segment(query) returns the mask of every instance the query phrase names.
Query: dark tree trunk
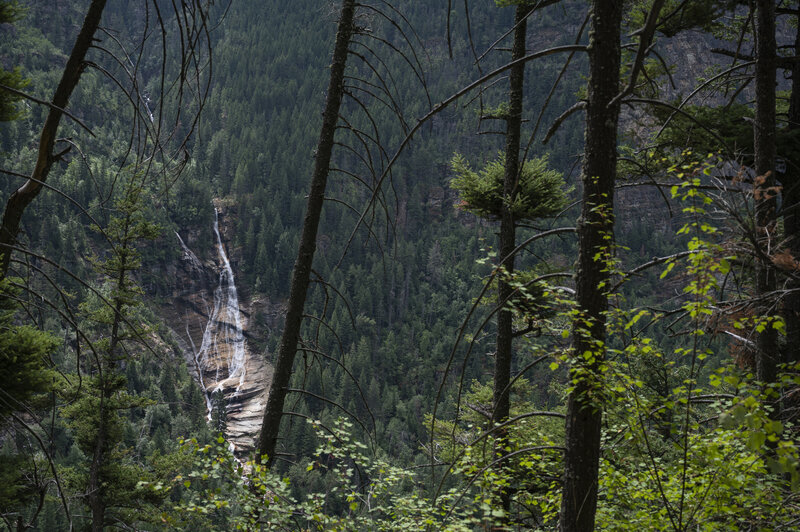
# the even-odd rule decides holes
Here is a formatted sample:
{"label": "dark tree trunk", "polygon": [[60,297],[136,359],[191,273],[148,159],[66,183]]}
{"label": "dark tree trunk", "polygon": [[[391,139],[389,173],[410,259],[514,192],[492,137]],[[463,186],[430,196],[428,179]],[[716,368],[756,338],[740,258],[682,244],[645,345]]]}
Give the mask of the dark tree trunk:
{"label": "dark tree trunk", "polygon": [[354,29],[355,0],[343,0],[336,38],[322,126],[318,143],[303,229],[297,258],[293,269],[288,308],[262,425],[259,442],[259,456],[267,455],[267,465],[273,463],[285,398],[299,341],[304,309],[316,245],[317,232],[321,214],[339,112],[344,90],[344,76],[349,45]]}
{"label": "dark tree trunk", "polygon": [[[106,455],[110,446],[108,430],[109,420],[111,413],[109,402],[113,394],[113,386],[112,382],[116,373],[115,361],[117,357],[117,350],[122,340],[121,330],[123,321],[123,313],[126,309],[126,305],[121,296],[115,298],[113,310],[113,319],[106,358],[100,360],[98,369],[99,388],[98,423],[89,473],[88,492],[87,501],[92,514],[92,532],[100,532],[104,529],[106,508],[107,510],[106,488],[104,488],[103,469],[106,465]],[[127,275],[133,268],[127,259],[128,242],[123,242],[122,246],[121,261],[116,279],[116,292],[122,295],[127,289]],[[124,225],[129,226],[128,220]]]}
{"label": "dark tree trunk", "polygon": [[[771,190],[775,183],[776,132],[775,127],[776,40],[775,35],[775,0],[757,0],[755,17],[756,25],[756,57],[755,84],[756,98],[754,128],[754,146],[756,181],[754,189],[756,205],[755,210],[757,238],[761,251],[756,258],[756,296],[760,298],[759,314],[775,314],[769,303],[772,298],[768,296],[777,288],[775,269],[766,255],[769,249],[775,245],[776,217],[776,193]],[[756,370],[758,379],[765,383],[775,381],[779,354],[777,330],[769,326],[757,338]]]}
{"label": "dark tree trunk", "polygon": [[[799,142],[792,140],[791,150],[783,155],[788,159],[786,172],[783,178],[783,197],[782,206],[785,235],[789,252],[795,260],[800,260],[800,156]],[[786,339],[784,350],[783,362],[790,364],[800,362],[800,282],[795,278],[800,272],[791,272],[787,287],[789,291],[784,299],[782,310],[784,320],[786,324]],[[794,62],[791,69],[792,85],[788,115],[788,131],[796,135],[800,127],[800,63]],[[794,48],[796,57],[800,52],[800,26],[796,32]],[[797,21],[800,25],[800,15]]]}
{"label": "dark tree trunk", "polygon": [[562,532],[593,531],[597,500],[602,408],[600,404],[601,386],[600,366],[605,357],[605,315],[608,305],[606,289],[608,279],[607,264],[603,256],[609,249],[613,232],[613,199],[617,157],[616,146],[619,103],[612,103],[619,90],[620,68],[620,33],[622,1],[594,0],[592,4],[592,29],[588,51],[590,67],[585,137],[585,152],[582,171],[583,201],[581,217],[578,222],[579,252],[576,282],[576,295],[579,314],[573,325],[574,362],[571,371],[572,388],[567,405],[563,487],[559,527]]}
{"label": "dark tree trunk", "polygon": [[[497,331],[493,399],[494,404],[492,421],[499,424],[510,416],[510,392],[509,385],[511,376],[513,333],[513,315],[507,304],[513,292],[513,288],[504,280],[503,274],[513,274],[515,262],[514,251],[516,247],[515,222],[512,210],[522,163],[519,162],[525,62],[521,62],[510,69],[509,104],[509,114],[506,120],[506,138],[503,198],[499,239],[499,255],[502,261],[500,265],[505,272],[498,276],[498,296]],[[526,51],[527,17],[532,7],[520,5],[516,8],[514,40],[512,50],[512,61],[522,58]],[[504,489],[501,495],[504,511],[508,514],[510,507],[510,494]],[[505,433],[500,433],[498,443],[498,453],[505,454]]]}
{"label": "dark tree trunk", "polygon": [[106,413],[106,387],[101,376],[101,389],[99,421],[90,469],[87,500],[92,516],[92,532],[102,532],[104,527],[106,506],[101,476],[101,471],[105,461],[106,435],[106,421],[105,417]]}
{"label": "dark tree trunk", "polygon": [[61,118],[71,95],[78,83],[85,66],[85,57],[92,43],[93,37],[100,23],[106,0],[93,0],[89,8],[52,100],[50,109],[41,132],[36,163],[29,179],[10,196],[7,202],[0,227],[0,280],[6,276],[10,264],[11,248],[16,242],[22,216],[26,208],[38,194],[47,178],[52,164],[58,159],[53,152],[57,133]]}

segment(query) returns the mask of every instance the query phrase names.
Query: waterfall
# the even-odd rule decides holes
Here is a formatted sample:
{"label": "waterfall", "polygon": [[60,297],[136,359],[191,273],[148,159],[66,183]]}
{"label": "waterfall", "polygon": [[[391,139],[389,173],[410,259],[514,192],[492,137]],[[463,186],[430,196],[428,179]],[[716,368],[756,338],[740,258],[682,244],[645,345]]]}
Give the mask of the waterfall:
{"label": "waterfall", "polygon": [[[225,349],[227,353],[228,379],[238,378],[235,395],[243,384],[246,371],[245,366],[246,359],[242,321],[238,299],[238,295],[230,262],[223,246],[219,230],[218,212],[215,207],[215,214],[214,231],[217,238],[218,252],[223,264],[220,274],[220,281],[215,293],[215,308],[220,308],[222,312],[213,317],[222,331],[215,336],[215,342],[219,344],[220,335],[223,343],[232,347]],[[221,382],[214,391],[222,389]]]}
{"label": "waterfall", "polygon": [[[222,241],[221,228],[225,227],[224,214],[215,208],[214,235],[209,244],[213,246],[217,257],[215,269],[210,269],[192,252],[180,236],[176,234],[183,253],[176,272],[179,291],[175,291],[175,301],[170,310],[185,330],[186,337],[185,352],[187,363],[196,368],[198,382],[204,393],[207,410],[207,420],[211,420],[213,408],[212,394],[219,391],[223,397],[227,415],[225,435],[237,456],[242,458],[253,449],[260,427],[268,393],[267,383],[271,380],[273,369],[264,356],[250,352],[250,345],[246,344],[244,334],[248,326],[247,315],[240,310],[240,302],[230,261]],[[277,315],[280,310],[269,310]]]}
{"label": "waterfall", "polygon": [[[219,280],[214,291],[213,306],[210,310],[199,349],[193,349],[200,382],[205,392],[209,421],[211,417],[211,395],[218,391],[223,391],[228,399],[237,395],[245,380],[246,372],[246,354],[242,318],[239,307],[238,295],[230,262],[221,239],[219,228],[219,213],[215,207],[214,231],[220,264]],[[178,235],[185,254],[195,256],[186,246]],[[232,395],[227,393],[233,388]]]}
{"label": "waterfall", "polygon": [[[209,395],[207,392],[207,386],[204,378],[204,374],[199,357],[199,352],[195,344],[189,329],[189,322],[187,321],[185,325],[185,333],[190,345],[193,359],[198,381],[203,391],[209,420],[213,406]],[[180,235],[176,230],[175,234],[179,242],[184,255],[184,259],[189,261],[193,274],[200,273],[202,276],[203,266],[197,257],[185,243]],[[206,304],[206,315],[209,315],[208,311],[208,307]],[[207,325],[203,330],[207,329]]]}
{"label": "waterfall", "polygon": [[184,254],[184,258],[190,262],[192,270],[195,272],[202,272],[204,268],[202,264],[195,254],[188,247],[183,240],[178,232],[175,232],[175,234],[178,239]]}

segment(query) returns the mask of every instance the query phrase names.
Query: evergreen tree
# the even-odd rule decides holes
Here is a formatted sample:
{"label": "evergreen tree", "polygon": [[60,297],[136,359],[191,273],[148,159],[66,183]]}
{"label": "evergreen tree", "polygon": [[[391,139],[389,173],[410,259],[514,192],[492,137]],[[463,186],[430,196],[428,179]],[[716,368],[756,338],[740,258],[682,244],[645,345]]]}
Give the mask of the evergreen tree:
{"label": "evergreen tree", "polygon": [[214,432],[222,434],[225,434],[227,429],[227,411],[226,402],[224,394],[221,390],[219,390],[211,394],[211,427]]}
{"label": "evergreen tree", "polygon": [[[33,422],[31,412],[39,412],[47,402],[46,397],[59,375],[50,368],[50,357],[60,343],[54,336],[28,325],[18,325],[20,289],[14,286],[15,278],[0,279],[0,384],[0,488],[0,515],[7,523],[14,521],[16,527],[22,529],[26,526],[24,509],[47,490],[50,476],[46,473],[43,478],[34,473],[31,468],[49,467],[38,457],[49,451],[41,446],[41,440],[29,439],[29,423]],[[31,454],[31,444],[37,450]],[[37,519],[38,510],[31,520]]]}
{"label": "evergreen tree", "polygon": [[91,512],[91,530],[100,531],[116,518],[128,523],[137,518],[120,509],[135,507],[139,502],[134,495],[137,481],[143,474],[138,467],[127,461],[121,445],[125,420],[119,412],[148,404],[146,399],[128,394],[125,379],[122,372],[123,364],[130,356],[130,343],[142,339],[144,332],[134,311],[141,305],[142,291],[131,275],[141,266],[141,255],[138,246],[142,240],[154,239],[160,230],[144,216],[145,193],[140,175],[132,173],[125,184],[123,195],[116,203],[116,212],[104,231],[112,246],[107,259],[95,261],[96,270],[107,280],[108,299],[85,306],[88,321],[100,337],[89,347],[93,354],[86,362],[91,372],[82,390],[69,390],[78,394],[78,399],[64,409],[63,414],[69,421],[78,445],[89,461],[85,475],[86,500]]}

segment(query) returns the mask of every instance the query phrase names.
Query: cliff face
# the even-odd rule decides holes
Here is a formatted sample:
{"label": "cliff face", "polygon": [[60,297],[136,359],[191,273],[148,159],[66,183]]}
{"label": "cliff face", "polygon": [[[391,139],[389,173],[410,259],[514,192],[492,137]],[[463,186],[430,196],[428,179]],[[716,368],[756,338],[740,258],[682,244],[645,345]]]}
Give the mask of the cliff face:
{"label": "cliff face", "polygon": [[[205,393],[210,418],[212,395],[218,398],[221,391],[227,415],[226,436],[237,454],[242,455],[252,450],[259,431],[272,370],[264,355],[253,350],[247,341],[250,330],[249,302],[240,300],[228,248],[230,232],[224,206],[218,201],[215,206],[214,241],[201,243],[195,234],[186,234],[186,241],[177,233],[175,241],[183,251],[179,264],[169,270],[174,274],[171,302],[162,308],[162,314],[178,338],[188,363]],[[202,245],[212,258],[203,262],[191,248],[199,250]]]}

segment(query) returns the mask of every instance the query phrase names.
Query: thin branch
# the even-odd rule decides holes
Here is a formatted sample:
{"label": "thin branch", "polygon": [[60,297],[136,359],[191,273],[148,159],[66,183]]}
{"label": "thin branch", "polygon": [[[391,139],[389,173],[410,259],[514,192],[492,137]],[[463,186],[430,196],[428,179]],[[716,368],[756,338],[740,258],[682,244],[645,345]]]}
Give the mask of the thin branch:
{"label": "thin branch", "polygon": [[564,112],[560,116],[556,118],[554,122],[548,130],[542,143],[546,145],[564,121],[577,111],[585,110],[587,105],[586,101],[579,101]]}
{"label": "thin branch", "polygon": [[12,87],[0,84],[0,89],[7,91],[28,100],[32,101],[37,104],[46,106],[52,109],[62,113],[77,123],[92,136],[95,136],[92,130],[81,120],[65,109],[61,108],[50,102],[39,99],[31,95]]}

